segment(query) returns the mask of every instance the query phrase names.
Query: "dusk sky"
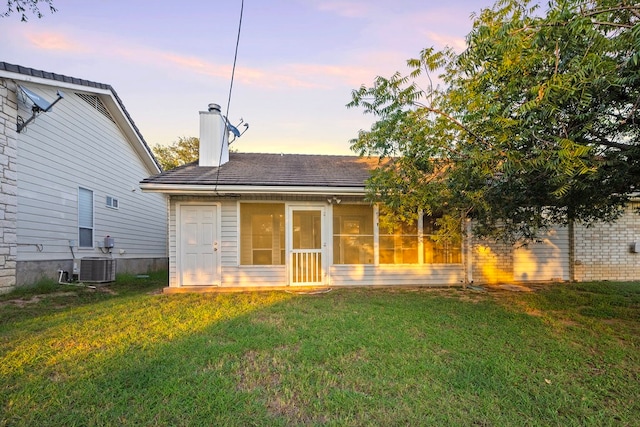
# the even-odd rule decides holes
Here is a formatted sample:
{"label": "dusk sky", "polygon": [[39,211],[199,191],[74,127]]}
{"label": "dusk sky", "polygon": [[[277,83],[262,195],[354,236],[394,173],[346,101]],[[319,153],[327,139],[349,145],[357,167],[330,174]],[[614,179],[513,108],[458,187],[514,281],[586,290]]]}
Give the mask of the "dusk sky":
{"label": "dusk sky", "polygon": [[[358,109],[346,109],[352,90],[363,84],[370,85],[376,75],[389,76],[396,71],[406,73],[406,60],[416,56],[425,47],[443,48],[446,44],[460,52],[464,46],[464,38],[472,26],[471,14],[492,5],[493,1],[467,0],[267,0],[245,0],[235,79],[229,111],[230,123],[237,124],[242,117],[251,127],[231,147],[244,152],[350,154],[349,141],[362,129],[368,129],[373,119]],[[46,9],[42,20],[32,16],[26,24],[16,15],[0,20],[4,40],[0,45],[0,61],[113,85],[149,145],[172,143],[182,136],[198,136],[199,114],[213,101],[226,110],[241,4],[240,0],[217,0],[188,2],[147,0],[53,0],[58,12],[51,15]]]}

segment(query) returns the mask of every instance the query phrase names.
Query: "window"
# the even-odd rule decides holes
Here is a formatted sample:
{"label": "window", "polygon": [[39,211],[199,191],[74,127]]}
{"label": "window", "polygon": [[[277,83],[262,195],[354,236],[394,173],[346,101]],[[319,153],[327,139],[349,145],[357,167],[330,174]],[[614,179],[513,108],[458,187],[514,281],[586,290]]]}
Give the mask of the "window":
{"label": "window", "polygon": [[119,208],[119,204],[118,199],[111,196],[106,196],[106,206],[110,208],[117,209]]}
{"label": "window", "polygon": [[438,228],[437,221],[438,217],[429,216],[425,214],[423,217],[423,249],[424,263],[429,264],[448,264],[461,263],[461,248],[459,243],[452,242],[442,243],[436,243],[433,239],[433,235],[437,232]]}
{"label": "window", "polygon": [[285,226],[284,219],[285,211],[284,204],[254,203],[242,203],[240,209],[240,253],[240,264],[245,265],[283,265],[285,261]]}
{"label": "window", "polygon": [[83,188],[79,188],[78,193],[78,214],[79,236],[79,247],[89,248],[93,247],[93,229],[94,225],[93,198],[93,191]]}
{"label": "window", "polygon": [[334,205],[333,210],[333,250],[334,264],[373,264],[374,260],[373,243],[374,239],[373,226],[373,207],[366,205]]}
{"label": "window", "polygon": [[380,229],[379,244],[379,260],[380,264],[413,264],[418,263],[418,225],[416,220],[409,223],[399,223],[395,226],[387,227],[381,225]]}

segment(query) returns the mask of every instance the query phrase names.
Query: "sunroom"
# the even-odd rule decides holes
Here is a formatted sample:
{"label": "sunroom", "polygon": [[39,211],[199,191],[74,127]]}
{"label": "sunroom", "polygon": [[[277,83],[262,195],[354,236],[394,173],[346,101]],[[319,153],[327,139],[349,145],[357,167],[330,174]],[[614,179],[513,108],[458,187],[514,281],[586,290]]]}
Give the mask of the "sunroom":
{"label": "sunroom", "polygon": [[460,284],[464,279],[463,248],[438,243],[433,239],[435,219],[424,214],[414,222],[381,226],[379,207],[365,201],[365,183],[380,160],[353,156],[246,153],[229,152],[224,121],[218,110],[201,113],[200,160],[143,180],[140,186],[143,191],[164,193],[167,197],[169,214],[169,236],[170,290],[215,287],[238,288],[301,286],[346,286],[433,285]]}

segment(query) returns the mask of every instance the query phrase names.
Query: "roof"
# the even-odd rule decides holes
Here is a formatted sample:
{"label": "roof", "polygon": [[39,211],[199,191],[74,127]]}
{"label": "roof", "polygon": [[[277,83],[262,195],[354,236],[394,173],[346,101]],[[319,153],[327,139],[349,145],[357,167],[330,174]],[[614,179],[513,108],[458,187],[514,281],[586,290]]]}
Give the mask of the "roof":
{"label": "roof", "polygon": [[90,81],[73,77],[35,69],[18,65],[11,64],[4,62],[0,62],[0,72],[5,71],[11,73],[19,74],[24,76],[47,80],[68,84],[109,91],[112,95],[141,144],[142,144],[155,165],[157,170],[162,170],[157,160],[154,156],[150,148],[130,115],[126,109],[122,101],[112,86],[107,84]]}
{"label": "roof", "polygon": [[197,162],[191,163],[146,179],[141,182],[141,188],[145,190],[178,193],[213,191],[222,192],[301,192],[314,193],[329,190],[340,191],[351,194],[364,192],[365,182],[379,162],[378,158],[368,158],[355,156],[331,155],[241,153],[233,152],[229,154],[229,162],[217,167],[200,167]]}

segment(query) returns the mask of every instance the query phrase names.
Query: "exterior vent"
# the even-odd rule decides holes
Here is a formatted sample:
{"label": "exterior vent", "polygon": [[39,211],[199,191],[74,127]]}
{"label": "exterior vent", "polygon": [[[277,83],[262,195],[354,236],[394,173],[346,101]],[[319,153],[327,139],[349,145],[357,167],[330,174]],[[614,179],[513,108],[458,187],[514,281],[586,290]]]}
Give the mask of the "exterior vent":
{"label": "exterior vent", "polygon": [[104,104],[97,96],[83,93],[76,93],[75,94],[86,102],[95,109],[112,122],[116,123]]}
{"label": "exterior vent", "polygon": [[98,283],[111,282],[115,281],[116,267],[116,260],[109,258],[99,258],[85,257],[80,260],[79,282],[93,282]]}

